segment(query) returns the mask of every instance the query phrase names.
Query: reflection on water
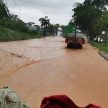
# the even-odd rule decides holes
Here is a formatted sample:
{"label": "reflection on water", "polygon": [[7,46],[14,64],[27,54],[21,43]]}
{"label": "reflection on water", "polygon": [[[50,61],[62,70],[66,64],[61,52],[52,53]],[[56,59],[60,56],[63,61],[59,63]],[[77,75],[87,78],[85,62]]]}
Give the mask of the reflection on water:
{"label": "reflection on water", "polygon": [[103,59],[97,52],[94,48],[87,44],[84,46],[83,50],[70,50],[65,48],[66,46],[62,37],[47,37],[47,38],[28,40],[27,41],[9,42],[0,43],[0,86],[8,85],[9,86],[15,89],[20,94],[22,98],[26,101],[34,108],[34,107],[39,108],[41,101],[44,96],[48,96],[54,94],[61,94],[65,93],[66,94],[73,99],[77,105],[82,106],[84,106],[90,103],[96,104],[102,106],[102,108],[108,108],[108,101],[107,103],[108,97],[108,62]]}

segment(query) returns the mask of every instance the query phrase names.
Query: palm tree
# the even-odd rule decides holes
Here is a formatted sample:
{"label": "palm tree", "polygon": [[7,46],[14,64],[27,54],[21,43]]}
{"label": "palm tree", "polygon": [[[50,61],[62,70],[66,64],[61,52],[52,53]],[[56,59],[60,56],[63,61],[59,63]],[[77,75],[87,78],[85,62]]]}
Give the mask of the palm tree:
{"label": "palm tree", "polygon": [[43,17],[45,18],[40,18],[39,20],[41,24],[41,28],[43,28],[43,32],[44,36],[46,36],[47,28],[50,24],[50,19],[49,21],[48,16]]}

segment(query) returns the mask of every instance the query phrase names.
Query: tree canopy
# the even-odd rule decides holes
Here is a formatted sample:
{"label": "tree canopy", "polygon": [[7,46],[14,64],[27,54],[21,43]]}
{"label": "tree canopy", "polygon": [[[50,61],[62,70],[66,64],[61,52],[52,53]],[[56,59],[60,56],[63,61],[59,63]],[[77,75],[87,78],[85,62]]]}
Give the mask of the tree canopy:
{"label": "tree canopy", "polygon": [[10,16],[9,11],[5,4],[4,5],[3,0],[0,0],[0,19],[3,19],[11,17]]}
{"label": "tree canopy", "polygon": [[39,20],[41,24],[42,29],[43,27],[43,32],[44,36],[46,36],[46,32],[47,28],[50,24],[50,19],[49,21],[48,16],[43,17],[45,18],[40,18]]}
{"label": "tree canopy", "polygon": [[75,22],[79,27],[82,31],[89,35],[91,39],[98,34],[101,33],[103,27],[104,30],[105,29],[107,28],[108,30],[108,26],[104,26],[106,27],[103,26],[108,24],[105,23],[108,23],[106,19],[105,21],[105,17],[107,20],[106,16],[107,18],[107,12],[108,14],[106,6],[108,5],[108,0],[86,0],[82,3],[77,3],[74,9],[73,8],[74,13],[73,18]]}

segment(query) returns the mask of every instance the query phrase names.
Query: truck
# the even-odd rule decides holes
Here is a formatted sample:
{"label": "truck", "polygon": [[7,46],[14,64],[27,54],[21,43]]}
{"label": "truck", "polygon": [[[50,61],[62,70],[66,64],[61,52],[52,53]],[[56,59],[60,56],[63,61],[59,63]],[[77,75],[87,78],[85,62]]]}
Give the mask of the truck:
{"label": "truck", "polygon": [[84,43],[85,45],[85,41],[84,34],[83,34],[77,30],[76,30],[75,26],[69,25],[71,26],[66,26],[64,30],[64,33],[63,34],[65,39],[65,43],[67,43],[67,48],[80,49],[82,49],[83,45]]}

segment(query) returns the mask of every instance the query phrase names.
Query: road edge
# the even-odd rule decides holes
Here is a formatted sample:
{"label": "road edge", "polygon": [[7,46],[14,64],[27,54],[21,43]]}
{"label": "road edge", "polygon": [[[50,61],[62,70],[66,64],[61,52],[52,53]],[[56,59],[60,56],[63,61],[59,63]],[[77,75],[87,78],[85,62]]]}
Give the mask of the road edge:
{"label": "road edge", "polygon": [[107,53],[104,51],[99,51],[99,53],[104,59],[108,61],[108,53]]}

